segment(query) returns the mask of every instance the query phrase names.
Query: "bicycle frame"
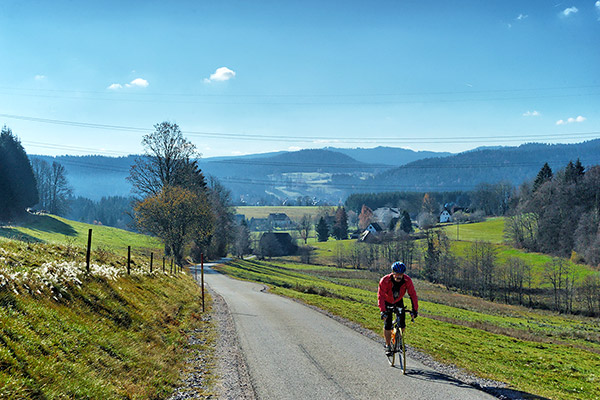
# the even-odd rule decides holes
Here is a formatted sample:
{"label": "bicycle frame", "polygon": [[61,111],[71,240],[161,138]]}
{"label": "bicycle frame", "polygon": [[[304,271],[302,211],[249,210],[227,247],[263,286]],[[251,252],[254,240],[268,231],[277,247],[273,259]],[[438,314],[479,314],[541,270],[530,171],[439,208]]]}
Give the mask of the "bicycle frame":
{"label": "bicycle frame", "polygon": [[396,353],[400,353],[398,359],[401,364],[401,369],[403,370],[403,374],[406,374],[406,351],[404,334],[401,327],[401,317],[403,314],[410,313],[412,322],[414,322],[414,316],[411,310],[407,310],[405,307],[391,306],[386,306],[386,312],[393,312],[395,315],[395,319],[393,323],[392,336],[390,344],[392,348],[391,353],[387,355],[390,366],[395,366],[395,357]]}

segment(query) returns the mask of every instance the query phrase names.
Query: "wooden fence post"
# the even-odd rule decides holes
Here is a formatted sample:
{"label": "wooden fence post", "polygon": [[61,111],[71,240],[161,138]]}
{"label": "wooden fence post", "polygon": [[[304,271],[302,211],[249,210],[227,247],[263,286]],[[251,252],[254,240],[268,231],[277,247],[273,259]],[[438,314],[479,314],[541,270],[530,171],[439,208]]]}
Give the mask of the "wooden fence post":
{"label": "wooden fence post", "polygon": [[131,253],[131,246],[128,246],[128,252],[127,269],[127,274],[130,275],[130,271]]}
{"label": "wooden fence post", "polygon": [[173,259],[171,259],[170,269],[170,273],[172,276],[173,272]]}
{"label": "wooden fence post", "polygon": [[204,290],[204,260],[203,253],[201,253],[201,279],[202,299],[202,307],[203,313],[205,310],[205,302],[204,297],[205,299]]}
{"label": "wooden fence post", "polygon": [[88,274],[90,271],[90,266],[91,246],[92,234],[92,230],[90,227],[88,234],[88,239],[86,257],[86,267]]}
{"label": "wooden fence post", "polygon": [[165,258],[163,255],[162,260],[162,272],[165,273]]}
{"label": "wooden fence post", "polygon": [[152,273],[153,265],[153,252],[151,252],[150,263],[150,273]]}

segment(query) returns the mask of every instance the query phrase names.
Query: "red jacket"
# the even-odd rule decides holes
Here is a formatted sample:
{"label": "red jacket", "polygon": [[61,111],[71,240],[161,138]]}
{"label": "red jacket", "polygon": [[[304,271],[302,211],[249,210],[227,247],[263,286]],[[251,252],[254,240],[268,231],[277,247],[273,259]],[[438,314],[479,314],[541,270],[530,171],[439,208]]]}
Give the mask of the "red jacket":
{"label": "red jacket", "polygon": [[381,278],[378,290],[378,305],[381,311],[386,311],[385,304],[386,302],[392,304],[400,302],[407,291],[412,301],[412,307],[414,311],[418,311],[418,299],[412,280],[408,275],[404,274],[404,282],[400,288],[400,294],[398,298],[394,299],[392,291],[393,286],[392,279],[392,275],[391,273]]}

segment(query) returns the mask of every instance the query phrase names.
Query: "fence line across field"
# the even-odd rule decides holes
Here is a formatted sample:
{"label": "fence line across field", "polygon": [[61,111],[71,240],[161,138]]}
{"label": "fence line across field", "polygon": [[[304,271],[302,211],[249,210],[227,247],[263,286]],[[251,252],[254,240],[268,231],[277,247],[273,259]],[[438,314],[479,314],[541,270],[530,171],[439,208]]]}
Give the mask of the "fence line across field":
{"label": "fence line across field", "polygon": [[[92,235],[92,229],[90,228],[88,232],[88,237],[86,253],[86,269],[89,274],[90,272],[91,255]],[[204,254],[201,252],[201,281],[202,303],[202,310],[205,311],[204,276]],[[127,253],[127,274],[131,275],[131,246],[128,246]],[[175,272],[181,272],[184,268],[178,265],[174,265],[174,261],[171,256],[170,272],[171,276],[175,270]],[[152,274],[153,270],[154,253],[151,251],[150,256],[149,270]],[[166,258],[163,254],[162,261],[162,272],[165,273],[166,262]],[[197,282],[197,266],[194,269],[194,277]]]}

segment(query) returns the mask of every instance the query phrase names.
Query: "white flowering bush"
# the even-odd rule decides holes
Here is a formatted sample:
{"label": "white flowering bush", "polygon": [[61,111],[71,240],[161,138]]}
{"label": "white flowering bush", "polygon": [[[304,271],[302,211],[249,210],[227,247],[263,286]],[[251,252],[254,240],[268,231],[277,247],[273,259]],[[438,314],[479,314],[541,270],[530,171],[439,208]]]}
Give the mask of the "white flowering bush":
{"label": "white flowering bush", "polygon": [[[114,280],[127,274],[126,269],[104,264],[91,264],[89,275],[85,263],[80,263],[72,261],[53,261],[44,263],[38,268],[30,270],[15,270],[5,263],[0,260],[0,289],[8,289],[18,294],[21,290],[25,290],[31,293],[41,294],[49,290],[60,293],[60,288],[75,286],[81,287],[84,277],[88,275],[104,278],[110,280]],[[150,275],[150,272],[139,269],[131,269],[131,275],[135,276]]]}

